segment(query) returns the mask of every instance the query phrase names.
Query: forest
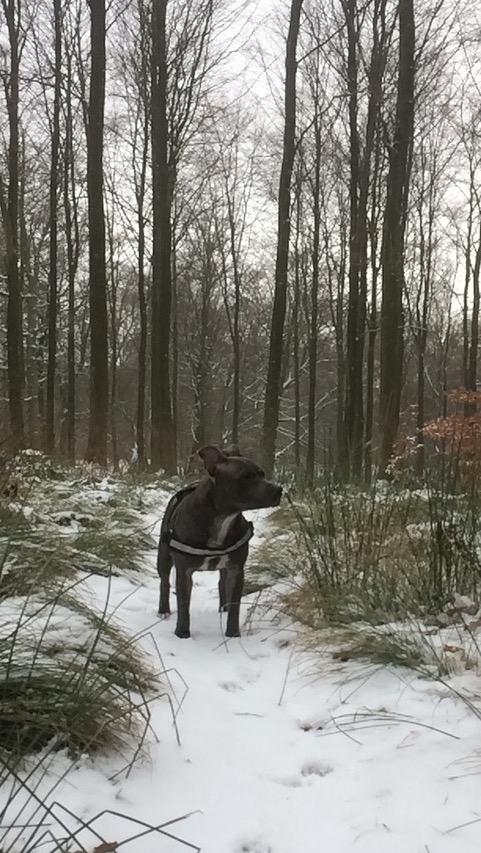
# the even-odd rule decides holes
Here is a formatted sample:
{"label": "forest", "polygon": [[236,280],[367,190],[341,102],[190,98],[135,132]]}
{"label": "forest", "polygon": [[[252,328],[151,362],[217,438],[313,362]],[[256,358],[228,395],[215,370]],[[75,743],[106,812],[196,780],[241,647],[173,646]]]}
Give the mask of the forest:
{"label": "forest", "polygon": [[481,12],[476,0],[0,0],[0,821],[0,853],[181,853],[353,853],[478,853],[481,696],[481,390],[478,386],[481,294]]}
{"label": "forest", "polygon": [[369,482],[375,470],[382,476],[400,454],[421,476],[445,418],[475,415],[478,364],[481,245],[479,64],[480,28],[477,4],[466,0],[426,2],[383,0],[295,0],[290,4],[228,0],[68,0],[1,0],[2,139],[0,186],[2,259],[0,366],[0,424],[6,454],[30,446],[69,463],[81,458],[117,467],[121,459],[168,472],[188,466],[193,451],[207,442],[240,443],[247,454],[257,451],[266,469],[293,469],[308,482],[326,466],[344,478]]}

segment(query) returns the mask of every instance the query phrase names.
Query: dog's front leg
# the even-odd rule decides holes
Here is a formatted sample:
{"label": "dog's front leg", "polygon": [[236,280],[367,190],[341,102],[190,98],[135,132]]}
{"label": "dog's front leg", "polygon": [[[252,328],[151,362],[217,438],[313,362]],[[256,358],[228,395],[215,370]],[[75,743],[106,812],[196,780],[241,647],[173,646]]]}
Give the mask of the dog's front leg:
{"label": "dog's front leg", "polygon": [[168,548],[163,542],[159,547],[157,568],[160,578],[160,585],[159,616],[165,616],[170,614],[170,573],[172,565],[172,559]]}
{"label": "dog's front leg", "polygon": [[240,604],[242,596],[244,581],[244,572],[243,567],[235,566],[227,569],[225,585],[226,603],[228,611],[227,625],[225,633],[227,637],[236,637],[240,636],[239,621]]}
{"label": "dog's front leg", "polygon": [[190,638],[190,602],[192,587],[192,572],[188,568],[176,566],[176,586],[177,608],[177,623],[175,633],[179,638]]}

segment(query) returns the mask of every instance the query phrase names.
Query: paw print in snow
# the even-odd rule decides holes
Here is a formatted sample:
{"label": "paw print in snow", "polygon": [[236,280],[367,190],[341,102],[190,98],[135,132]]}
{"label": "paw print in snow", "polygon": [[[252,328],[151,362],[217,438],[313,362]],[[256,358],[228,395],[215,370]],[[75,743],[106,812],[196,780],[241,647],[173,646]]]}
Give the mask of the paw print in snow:
{"label": "paw print in snow", "polygon": [[235,850],[235,853],[274,853],[273,848],[270,846],[271,845],[260,839],[253,839],[242,842]]}
{"label": "paw print in snow", "polygon": [[309,761],[302,766],[301,771],[302,776],[306,777],[313,776],[317,776],[322,777],[327,775],[333,771],[332,767],[328,765],[318,761]]}
{"label": "paw print in snow", "polygon": [[240,691],[245,690],[243,686],[233,681],[219,681],[219,687],[226,691],[231,693]]}

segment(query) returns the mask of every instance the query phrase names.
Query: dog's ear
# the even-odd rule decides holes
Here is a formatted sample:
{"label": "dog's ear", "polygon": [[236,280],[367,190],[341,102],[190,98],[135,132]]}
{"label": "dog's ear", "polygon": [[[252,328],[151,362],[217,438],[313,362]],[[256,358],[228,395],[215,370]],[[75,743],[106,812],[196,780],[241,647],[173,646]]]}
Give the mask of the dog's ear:
{"label": "dog's ear", "polygon": [[222,462],[226,462],[227,458],[225,454],[215,446],[208,446],[200,449],[198,452],[199,457],[203,460],[205,468],[211,476],[215,475],[216,466]]}

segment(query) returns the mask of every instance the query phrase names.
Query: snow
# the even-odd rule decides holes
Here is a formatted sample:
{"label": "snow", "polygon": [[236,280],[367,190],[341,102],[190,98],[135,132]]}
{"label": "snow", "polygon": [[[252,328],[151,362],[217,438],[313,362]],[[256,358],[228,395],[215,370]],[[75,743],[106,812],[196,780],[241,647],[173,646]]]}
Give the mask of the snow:
{"label": "snow", "polygon": [[[157,620],[158,580],[155,571],[155,553],[147,554],[144,580],[113,577],[109,605],[130,633],[144,635],[145,654],[155,654],[150,634],[155,638],[174,693],[180,741],[178,745],[168,702],[164,696],[152,702],[152,731],[146,761],[136,764],[128,776],[118,773],[122,763],[116,756],[80,759],[63,780],[62,775],[70,765],[67,755],[56,755],[38,791],[47,791],[53,780],[59,783],[50,797],[86,820],[106,808],[157,825],[189,813],[194,814],[167,829],[207,853],[408,853],[467,853],[479,851],[481,837],[480,752],[481,720],[448,687],[404,670],[333,658],[329,637],[318,655],[301,653],[295,643],[297,630],[257,604],[257,595],[246,599],[243,606],[248,625],[241,639],[224,640],[217,604],[217,575],[209,572],[195,574],[191,608],[192,638],[184,641],[174,637],[175,615],[164,621]],[[173,853],[186,849],[172,839],[151,834],[125,845],[127,853]],[[105,840],[120,842],[140,830],[118,816],[106,814],[95,826]],[[451,681],[456,691],[479,693],[479,676],[466,671]],[[254,548],[269,534],[269,512],[251,513],[257,530]],[[108,581],[97,576],[90,581],[92,597],[103,607]],[[158,490],[158,510],[144,523],[158,522],[170,494]],[[89,851],[100,842],[86,831],[78,836]]]}

